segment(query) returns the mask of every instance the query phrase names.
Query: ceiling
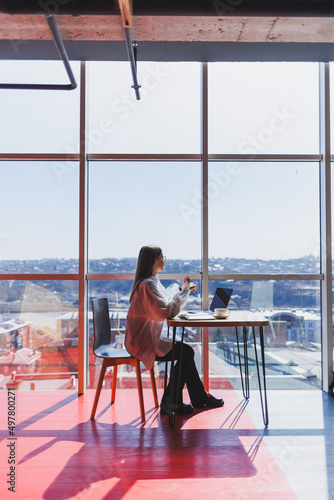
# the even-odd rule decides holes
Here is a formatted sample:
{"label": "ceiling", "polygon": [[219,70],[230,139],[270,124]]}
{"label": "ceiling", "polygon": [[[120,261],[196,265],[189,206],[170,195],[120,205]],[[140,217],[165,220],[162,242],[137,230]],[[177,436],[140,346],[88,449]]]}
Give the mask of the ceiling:
{"label": "ceiling", "polygon": [[[204,0],[185,1],[133,0],[131,37],[138,42],[138,60],[187,60],[191,61],[202,60],[308,60],[313,61],[334,60],[334,0],[213,0],[209,2]],[[59,59],[44,14],[53,13],[70,59],[75,60],[127,60],[123,29],[117,1],[104,0],[0,0],[0,59]]]}

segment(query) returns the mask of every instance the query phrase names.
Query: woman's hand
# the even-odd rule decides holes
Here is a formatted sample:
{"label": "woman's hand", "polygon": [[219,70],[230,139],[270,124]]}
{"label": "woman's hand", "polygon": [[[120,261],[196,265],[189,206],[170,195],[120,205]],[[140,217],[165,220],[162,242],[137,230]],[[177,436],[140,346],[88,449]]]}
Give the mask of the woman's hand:
{"label": "woman's hand", "polygon": [[191,282],[190,278],[188,276],[184,278],[183,281],[182,285],[180,286],[181,290]]}
{"label": "woman's hand", "polygon": [[188,276],[184,278],[183,283],[181,286],[181,289],[185,288],[184,287],[189,285],[189,290],[194,292],[195,293],[197,289],[197,285],[194,284],[191,280],[189,276]]}

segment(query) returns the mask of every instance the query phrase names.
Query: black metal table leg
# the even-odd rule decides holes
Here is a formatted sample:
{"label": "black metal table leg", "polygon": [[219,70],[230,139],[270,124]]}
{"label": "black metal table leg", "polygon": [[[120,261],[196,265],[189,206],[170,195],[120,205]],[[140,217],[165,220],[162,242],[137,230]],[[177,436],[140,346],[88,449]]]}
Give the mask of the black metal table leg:
{"label": "black metal table leg", "polygon": [[236,333],[237,343],[239,362],[240,374],[243,394],[244,398],[248,400],[250,396],[249,383],[249,370],[248,357],[247,334],[246,327],[243,327],[243,336],[244,354],[244,358],[245,376],[243,376],[242,369],[240,350],[239,341],[238,331],[238,327],[236,327]]}
{"label": "black metal table leg", "polygon": [[266,427],[268,426],[269,422],[268,410],[267,397],[266,384],[265,363],[264,342],[263,331],[263,327],[261,326],[259,327],[260,335],[261,357],[262,362],[263,382],[263,395],[262,392],[262,388],[261,384],[259,367],[257,351],[256,342],[255,329],[253,326],[252,328],[254,343],[255,357],[257,368],[258,382],[259,386],[260,398],[262,410],[263,420]]}
{"label": "black metal table leg", "polygon": [[169,394],[169,404],[168,409],[169,421],[169,425],[172,429],[175,425],[175,422],[176,408],[174,408],[174,375],[175,370],[174,366],[175,360],[175,343],[176,331],[176,327],[173,327],[173,335],[172,342],[173,340],[172,354],[171,367],[170,372],[169,385],[170,389]]}
{"label": "black metal table leg", "polygon": [[243,326],[243,333],[244,351],[244,355],[245,375],[245,390],[246,394],[245,398],[249,400],[250,395],[250,391],[249,384],[250,384],[249,377],[249,366],[248,351],[247,332],[247,328]]}
{"label": "black metal table leg", "polygon": [[[164,382],[164,391],[166,390],[168,379],[168,361],[165,361],[165,365]],[[170,338],[170,333],[169,329],[170,327],[168,325],[167,330],[167,338]]]}
{"label": "black metal table leg", "polygon": [[176,331],[176,327],[173,327],[173,343],[170,376],[169,406],[168,410],[169,416],[169,425],[172,429],[175,425],[175,419],[178,405],[177,400],[178,392],[179,394],[180,382],[181,368],[183,351],[184,331],[184,327],[182,327],[181,348],[179,363],[180,368],[178,374],[177,381],[176,385],[174,380],[175,378],[175,345]]}

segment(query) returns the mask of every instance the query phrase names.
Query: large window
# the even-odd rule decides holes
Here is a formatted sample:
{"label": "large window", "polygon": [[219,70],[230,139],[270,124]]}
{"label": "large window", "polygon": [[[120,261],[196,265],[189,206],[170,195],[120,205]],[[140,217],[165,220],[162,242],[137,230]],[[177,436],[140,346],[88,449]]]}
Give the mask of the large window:
{"label": "large window", "polygon": [[[322,160],[319,137],[319,97],[323,92],[318,63],[209,63],[207,73],[200,63],[139,62],[137,67],[142,99],[136,102],[128,62],[90,62],[84,65],[86,88],[68,92],[1,91],[0,96],[0,172],[2,189],[0,227],[0,358],[2,390],[10,382],[25,390],[84,388],[85,376],[77,368],[86,364],[88,387],[95,388],[100,367],[91,350],[93,340],[91,299],[106,296],[109,302],[113,344],[122,346],[129,296],[139,248],[147,244],[159,244],[167,258],[163,279],[165,286],[190,274],[198,286],[196,295],[191,294],[188,307],[200,310],[212,297],[218,285],[233,289],[231,308],[259,311],[271,321],[265,332],[265,352],[269,388],[321,388],[321,337],[324,323],[319,299],[324,290],[321,258],[324,241],[323,214],[332,210],[329,201],[324,208],[319,171]],[[185,339],[195,347],[197,368],[211,387],[240,388],[235,331],[187,329]],[[61,63],[6,61],[0,64],[7,81],[65,83],[67,77]],[[123,387],[134,387],[134,372],[124,367],[119,384]],[[330,86],[332,138],[334,128],[333,81]],[[248,345],[253,372],[254,346],[248,331]],[[79,63],[74,64],[74,72],[79,82]],[[109,387],[111,377],[108,373],[104,386]]]}
{"label": "large window", "polygon": [[[210,281],[209,293],[211,299],[217,286],[233,289],[229,309],[234,310],[250,310],[254,312],[260,312],[268,318],[270,323],[268,327],[264,327],[265,356],[267,380],[267,387],[271,389],[291,389],[320,388],[322,376],[321,369],[321,329],[320,286],[319,281],[299,280],[294,281],[278,280],[256,281],[232,280],[227,281]],[[235,388],[240,388],[240,381],[238,348],[235,328],[211,328],[209,332],[210,366],[210,377],[214,386],[226,387],[227,382]],[[252,332],[247,328],[247,340],[250,366],[249,368],[251,384],[257,388],[255,356]],[[255,329],[258,353],[260,344],[257,329]],[[242,332],[239,331],[240,345],[242,342]]]}
{"label": "large window", "polygon": [[0,273],[73,273],[78,272],[78,238],[79,230],[78,225],[79,203],[78,180],[78,164],[74,162],[59,161],[55,162],[6,162],[0,162],[0,170],[2,193],[0,200],[1,213],[0,217],[1,231],[0,247],[1,251]]}
{"label": "large window", "polygon": [[87,146],[89,152],[102,153],[200,153],[200,65],[196,63],[154,63],[144,62],[138,63],[138,78],[141,85],[141,100],[137,101],[133,90],[129,63],[89,63],[89,98],[88,105],[90,126]]}
{"label": "large window", "polygon": [[[200,163],[168,162],[93,162],[89,163],[89,202],[89,242],[90,272],[121,273],[130,273],[134,272],[139,249],[144,245],[155,244],[162,248],[167,257],[166,272],[177,273],[182,272],[183,264],[190,260],[195,261],[192,269],[186,272],[200,272],[199,266],[201,254],[201,209],[200,205],[201,193]],[[192,207],[187,198],[188,193],[197,198],[196,210]]]}
{"label": "large window", "polygon": [[295,162],[286,163],[278,162],[267,163],[241,162],[228,163],[211,163],[209,167],[209,265],[210,272],[231,273],[296,273],[319,272],[319,164]]}
{"label": "large window", "polygon": [[[0,172],[2,188],[0,226],[0,273],[2,277],[0,284],[0,387],[4,390],[8,386],[23,390],[49,390],[78,389],[78,283],[77,278],[79,259],[79,164],[70,155],[78,155],[80,122],[79,116],[80,90],[79,63],[71,63],[78,84],[77,90],[70,91],[2,90],[0,94],[1,117],[0,122]],[[67,77],[62,62],[38,61],[1,61],[2,80],[11,83],[67,83]]]}
{"label": "large window", "polygon": [[318,65],[311,63],[283,63],[217,63],[209,65],[209,152],[219,154],[225,153],[246,154],[250,156],[257,154],[316,154],[319,150],[318,134],[319,124],[318,83]]}
{"label": "large window", "polygon": [[51,281],[47,280],[35,281],[12,280],[0,282],[0,389],[4,390],[8,386],[17,388],[21,390],[52,390],[77,389],[78,371],[78,285],[76,281],[69,280],[63,281]]}
{"label": "large window", "polygon": [[[332,249],[334,248],[333,244],[334,240],[334,230],[333,232],[334,224],[334,211],[333,207],[334,207],[333,203],[334,197],[334,164],[333,162],[334,158],[334,65],[332,61],[329,65],[330,67],[330,129],[331,135],[330,139],[331,143],[331,195],[331,215],[332,233],[331,231],[332,239]],[[333,297],[332,295],[333,306],[334,308],[334,283],[332,280],[332,289]],[[332,273],[334,269],[333,256],[333,252],[331,252],[332,260]],[[334,348],[333,350],[333,358],[334,356]]]}
{"label": "large window", "polygon": [[[93,344],[94,333],[93,328],[91,301],[96,298],[107,297],[109,305],[109,312],[111,331],[111,342],[115,348],[123,348],[127,313],[129,305],[129,298],[132,287],[132,280],[126,279],[111,280],[107,279],[101,280],[100,279],[89,280],[88,297],[89,308],[88,313],[88,344],[90,348],[89,359],[89,388],[95,388],[97,384],[101,364],[101,360],[95,358],[92,354],[91,348]],[[202,373],[202,334],[201,329],[197,330],[192,328],[185,329],[185,340],[193,346],[195,350],[195,361],[199,372]],[[135,368],[130,366],[119,367],[121,374],[117,384],[121,388],[137,388]],[[193,309],[201,309],[201,295],[202,293],[200,280],[193,280],[197,287],[196,294],[191,294],[188,301],[188,305]],[[162,389],[165,369],[165,362],[162,362],[157,365],[159,376],[156,384]],[[144,387],[150,384],[150,374],[142,364],[142,374]],[[104,382],[104,387],[111,387],[112,368],[110,368]],[[165,279],[160,275],[163,285],[167,288],[176,281]],[[167,326],[164,325],[162,334],[165,336],[172,335],[172,331],[168,332]],[[177,261],[172,260],[171,266],[178,265]]]}
{"label": "large window", "polygon": [[[0,153],[79,153],[79,102],[80,94],[79,87],[73,91],[17,90],[1,90],[0,97],[1,118],[0,122]],[[1,61],[0,66],[3,83],[30,83],[63,84],[69,83],[62,62],[40,61]],[[79,72],[79,62],[71,63],[77,83],[80,81]]]}
{"label": "large window", "polygon": [[330,64],[330,114],[331,120],[330,124],[331,140],[331,150],[332,156],[334,153],[334,64],[332,61]]}

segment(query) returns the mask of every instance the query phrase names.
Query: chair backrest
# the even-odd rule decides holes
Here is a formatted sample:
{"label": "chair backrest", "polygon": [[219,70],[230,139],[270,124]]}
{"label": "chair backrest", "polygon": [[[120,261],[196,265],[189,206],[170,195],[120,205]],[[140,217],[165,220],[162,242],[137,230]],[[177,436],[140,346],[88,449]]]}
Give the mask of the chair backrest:
{"label": "chair backrest", "polygon": [[95,350],[102,345],[106,345],[110,344],[111,340],[111,335],[110,322],[108,300],[107,298],[92,299],[93,322],[94,334],[94,339],[93,350]]}

